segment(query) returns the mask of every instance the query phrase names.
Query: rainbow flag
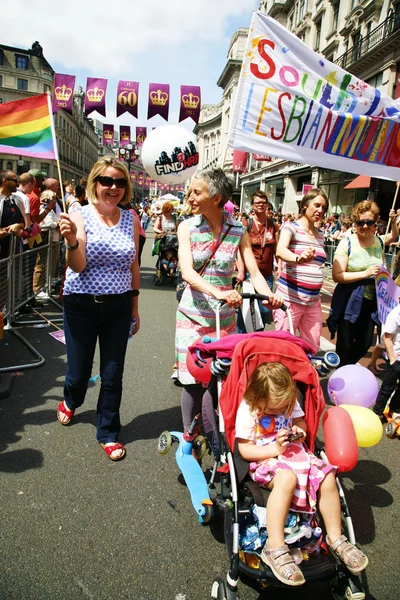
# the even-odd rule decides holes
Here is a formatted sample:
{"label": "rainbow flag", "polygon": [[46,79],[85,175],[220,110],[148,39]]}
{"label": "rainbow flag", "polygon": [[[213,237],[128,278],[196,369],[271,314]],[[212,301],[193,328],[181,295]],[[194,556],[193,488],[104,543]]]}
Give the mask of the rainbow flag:
{"label": "rainbow flag", "polygon": [[45,93],[40,95],[31,97],[21,100],[0,104],[0,153],[12,154],[45,159],[58,159],[57,148],[51,106],[50,94]]}

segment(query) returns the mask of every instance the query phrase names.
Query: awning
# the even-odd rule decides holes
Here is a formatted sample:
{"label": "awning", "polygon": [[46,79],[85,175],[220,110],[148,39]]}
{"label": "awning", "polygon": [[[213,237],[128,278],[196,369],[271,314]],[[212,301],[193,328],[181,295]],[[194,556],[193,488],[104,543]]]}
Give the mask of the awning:
{"label": "awning", "polygon": [[370,186],[371,178],[372,177],[363,175],[360,175],[357,177],[352,181],[343,188],[345,189],[352,189],[369,188]]}

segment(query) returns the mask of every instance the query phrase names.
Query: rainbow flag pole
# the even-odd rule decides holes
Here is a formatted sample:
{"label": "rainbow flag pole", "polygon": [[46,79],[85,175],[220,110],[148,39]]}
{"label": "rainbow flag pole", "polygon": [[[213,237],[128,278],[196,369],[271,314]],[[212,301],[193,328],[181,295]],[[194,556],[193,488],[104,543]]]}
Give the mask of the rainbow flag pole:
{"label": "rainbow flag pole", "polygon": [[[15,101],[5,103],[0,105],[0,153],[19,155],[56,161],[62,196],[64,198],[56,137],[55,132],[50,93],[46,93]],[[63,199],[64,213],[66,209]]]}

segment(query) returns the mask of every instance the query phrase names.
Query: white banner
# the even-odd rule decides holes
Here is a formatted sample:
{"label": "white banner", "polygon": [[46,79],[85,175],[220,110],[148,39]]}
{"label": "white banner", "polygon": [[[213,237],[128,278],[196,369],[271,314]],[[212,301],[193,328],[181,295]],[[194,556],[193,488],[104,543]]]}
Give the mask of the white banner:
{"label": "white banner", "polygon": [[378,311],[378,316],[381,323],[384,324],[388,315],[399,302],[400,298],[400,288],[395,283],[387,270],[383,266],[376,277],[376,288]]}
{"label": "white banner", "polygon": [[234,110],[231,118],[228,145],[238,150],[275,156],[299,163],[313,164],[322,167],[377,177],[400,180],[400,101],[396,101],[337,66],[311,50],[293,34],[273,19],[258,11],[253,16],[244,57]]}

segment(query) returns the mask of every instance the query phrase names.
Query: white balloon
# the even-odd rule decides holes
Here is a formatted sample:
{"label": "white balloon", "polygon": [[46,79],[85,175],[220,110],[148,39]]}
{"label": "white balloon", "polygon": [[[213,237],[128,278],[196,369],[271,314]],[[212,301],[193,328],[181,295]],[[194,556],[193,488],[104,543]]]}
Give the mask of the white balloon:
{"label": "white balloon", "polygon": [[142,163],[146,171],[152,179],[162,183],[174,184],[183,182],[191,178],[198,168],[199,158],[198,148],[195,135],[184,128],[180,126],[167,125],[157,127],[148,135],[143,144],[141,154]]}

